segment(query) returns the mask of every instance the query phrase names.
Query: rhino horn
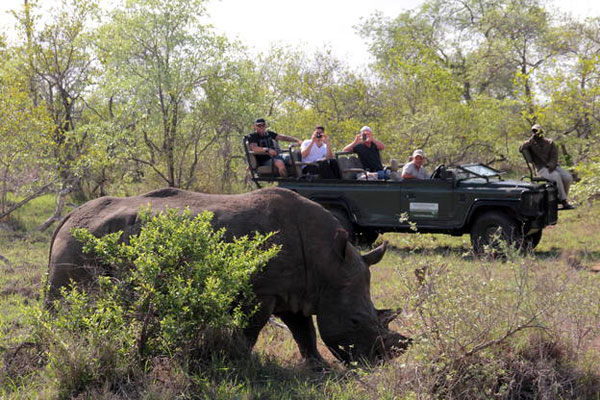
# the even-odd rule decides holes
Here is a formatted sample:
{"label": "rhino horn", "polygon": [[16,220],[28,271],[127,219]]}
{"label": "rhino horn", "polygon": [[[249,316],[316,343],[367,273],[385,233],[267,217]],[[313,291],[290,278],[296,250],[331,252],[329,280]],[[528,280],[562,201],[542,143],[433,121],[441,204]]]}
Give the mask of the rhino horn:
{"label": "rhino horn", "polygon": [[367,253],[363,255],[362,256],[363,261],[368,265],[373,265],[379,262],[383,257],[386,251],[388,242],[384,241],[381,245]]}
{"label": "rhino horn", "polygon": [[395,319],[401,314],[403,308],[399,308],[395,310],[390,309],[376,310],[378,319],[380,323],[383,327],[387,328],[390,322],[391,322]]}

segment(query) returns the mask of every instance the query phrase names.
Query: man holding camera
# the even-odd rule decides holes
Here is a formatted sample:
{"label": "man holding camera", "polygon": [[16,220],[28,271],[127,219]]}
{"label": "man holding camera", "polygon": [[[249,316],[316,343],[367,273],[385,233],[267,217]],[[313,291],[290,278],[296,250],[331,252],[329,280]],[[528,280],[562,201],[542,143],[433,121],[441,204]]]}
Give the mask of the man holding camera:
{"label": "man holding camera", "polygon": [[520,146],[519,151],[523,153],[525,157],[531,160],[535,166],[539,176],[555,183],[558,190],[558,198],[562,205],[562,209],[566,210],[576,208],[567,201],[567,198],[570,185],[573,179],[570,173],[558,166],[558,150],[556,144],[550,139],[544,137],[544,132],[542,128],[538,123],[531,127],[532,136]]}
{"label": "man holding camera", "polygon": [[389,178],[385,171],[381,160],[380,151],[383,151],[385,148],[384,144],[380,141],[374,138],[372,130],[369,126],[363,126],[353,142],[344,147],[343,152],[353,152],[357,154],[362,164],[364,169],[370,172],[376,172],[378,179],[384,179]]}
{"label": "man holding camera", "polygon": [[328,179],[340,179],[339,169],[336,161],[334,158],[330,144],[329,137],[325,134],[325,130],[323,126],[316,126],[314,131],[310,139],[304,141],[301,146],[301,151],[302,161],[306,163],[315,163],[316,165],[305,165],[302,170],[303,174],[319,175],[323,178]]}
{"label": "man holding camera", "polygon": [[262,118],[255,119],[254,128],[254,132],[247,136],[249,145],[251,151],[257,153],[256,158],[259,165],[274,165],[281,177],[287,177],[286,160],[277,152],[275,140],[280,141],[280,140],[299,143],[301,142],[294,137],[282,135],[266,129],[266,121]]}

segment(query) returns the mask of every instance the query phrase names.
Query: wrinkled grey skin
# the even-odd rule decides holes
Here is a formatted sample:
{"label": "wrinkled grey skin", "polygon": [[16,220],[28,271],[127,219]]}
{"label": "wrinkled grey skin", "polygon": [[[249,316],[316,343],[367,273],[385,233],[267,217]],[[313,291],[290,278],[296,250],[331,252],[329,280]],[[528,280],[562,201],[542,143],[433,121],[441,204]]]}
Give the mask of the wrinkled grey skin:
{"label": "wrinkled grey skin", "polygon": [[362,360],[373,362],[391,356],[407,347],[409,339],[389,330],[386,325],[396,314],[390,311],[376,311],[371,300],[369,265],[379,262],[385,251],[385,244],[363,256],[349,243],[347,234],[333,216],[319,205],[286,189],[270,188],[239,195],[210,195],[168,188],[129,198],[103,197],[89,202],[74,210],[55,231],[50,252],[48,301],[56,299],[62,286],[68,285],[71,279],[80,284],[90,284],[95,281],[94,262],[91,257],[82,253],[82,246],[69,234],[72,227],[85,227],[98,237],[122,229],[124,239],[140,230],[138,214],[140,208],[149,204],[156,211],[171,208],[183,209],[189,207],[193,215],[208,209],[214,213],[213,224],[215,228],[226,227],[228,238],[259,232],[278,231],[272,242],[282,244],[282,250],[253,279],[253,287],[261,306],[244,332],[250,348],[254,345],[259,333],[272,314],[278,316],[290,329],[303,357],[312,363],[321,363],[322,359],[317,350],[317,340],[311,316],[316,315],[322,339],[337,358],[344,361]]}

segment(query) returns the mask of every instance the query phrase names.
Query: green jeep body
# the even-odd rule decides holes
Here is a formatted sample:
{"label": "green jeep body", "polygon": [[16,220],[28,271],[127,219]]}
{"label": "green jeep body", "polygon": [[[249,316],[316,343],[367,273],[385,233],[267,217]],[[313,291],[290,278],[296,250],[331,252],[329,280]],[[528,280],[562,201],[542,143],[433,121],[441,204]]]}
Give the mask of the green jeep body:
{"label": "green jeep body", "polygon": [[332,212],[342,223],[356,241],[368,244],[375,240],[379,232],[406,232],[441,233],[453,235],[471,234],[472,243],[476,252],[482,252],[485,245],[490,244],[491,236],[501,228],[504,239],[512,243],[520,240],[532,249],[539,243],[543,228],[557,223],[557,192],[554,186],[546,182],[530,182],[502,179],[499,172],[481,164],[473,164],[450,168],[437,169],[432,179],[420,180],[415,179],[396,181],[320,180],[287,179],[279,181],[279,186],[290,189],[320,204]]}
{"label": "green jeep body", "polygon": [[397,181],[388,180],[322,179],[300,176],[285,178],[252,176],[258,186],[260,181],[277,182],[280,187],[286,188],[320,204],[334,214],[357,243],[370,244],[376,239],[379,233],[390,232],[412,232],[449,234],[459,236],[469,232],[475,252],[481,253],[487,245],[493,244],[499,236],[507,242],[523,247],[534,248],[541,239],[543,229],[547,226],[556,224],[558,207],[557,190],[550,182],[530,177],[529,181],[503,179],[501,172],[482,164],[468,164],[449,168],[440,165],[427,180],[408,179]]}

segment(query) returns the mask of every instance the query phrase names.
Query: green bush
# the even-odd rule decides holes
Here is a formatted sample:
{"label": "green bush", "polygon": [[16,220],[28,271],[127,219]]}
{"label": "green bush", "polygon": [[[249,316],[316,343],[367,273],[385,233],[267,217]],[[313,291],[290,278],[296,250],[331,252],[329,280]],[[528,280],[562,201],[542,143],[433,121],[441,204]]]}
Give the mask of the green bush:
{"label": "green bush", "polygon": [[586,201],[597,200],[600,196],[600,158],[593,158],[587,163],[579,165],[576,169],[577,174],[580,176],[581,180],[573,185],[572,194],[573,197],[580,201]]}
{"label": "green bush", "polygon": [[109,382],[128,376],[152,358],[163,357],[173,358],[186,365],[204,352],[203,344],[214,346],[216,338],[237,331],[245,326],[255,307],[251,283],[251,276],[279,251],[278,245],[267,248],[267,242],[273,236],[256,233],[253,239],[246,236],[228,242],[224,241],[225,229],[214,231],[211,225],[212,213],[205,212],[193,218],[188,210],[181,213],[173,208],[153,216],[148,210],[141,211],[142,228],[140,234],[130,237],[128,243],[120,243],[121,231],[97,239],[85,229],[73,229],[73,235],[84,244],[83,251],[96,255],[103,268],[98,287],[90,294],[73,285],[62,291],[62,299],[54,302],[52,311],[38,307],[30,310],[36,339],[45,348],[50,372],[64,390],[73,393],[92,383]]}

